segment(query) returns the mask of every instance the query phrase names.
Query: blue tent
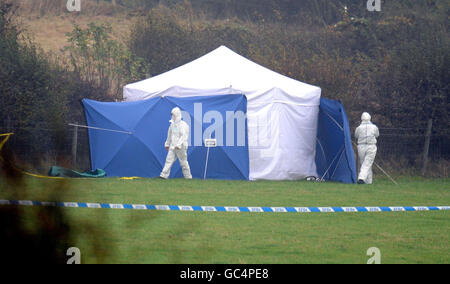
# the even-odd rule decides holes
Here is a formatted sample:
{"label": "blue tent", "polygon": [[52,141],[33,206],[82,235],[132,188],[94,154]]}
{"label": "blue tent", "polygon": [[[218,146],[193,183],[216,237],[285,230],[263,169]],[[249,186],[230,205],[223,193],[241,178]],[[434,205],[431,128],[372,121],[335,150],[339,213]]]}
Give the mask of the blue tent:
{"label": "blue tent", "polygon": [[[238,132],[239,128],[234,121],[207,119],[205,115],[211,111],[218,113],[221,118],[227,118],[227,111],[247,113],[247,101],[244,95],[223,95],[219,96],[205,96],[180,98],[176,97],[160,97],[141,101],[116,103],[112,102],[100,102],[83,99],[89,131],[92,169],[104,169],[109,176],[126,176],[157,177],[162,169],[167,153],[163,147],[167,134],[171,109],[177,106],[186,114],[183,119],[189,121],[191,126],[190,148],[187,150],[193,178],[204,178],[207,153],[202,136],[200,142],[193,139],[193,134],[206,132],[213,123],[222,123],[225,130],[227,122],[233,124],[232,136],[226,131],[219,135],[213,131],[212,137],[222,141],[233,140],[232,146],[222,145],[210,149],[206,178],[217,179],[249,180],[248,130],[246,121],[244,142],[239,143]],[[351,183],[356,183],[356,164],[351,142],[349,123],[344,108],[340,102],[322,98],[320,102],[316,152],[316,164],[319,177],[324,180]],[[183,176],[178,162],[172,167],[171,178]],[[195,104],[201,102],[201,109],[196,109]],[[200,121],[196,120],[200,112]]]}
{"label": "blue tent", "polygon": [[[105,170],[108,175],[122,177],[128,176],[153,177],[159,176],[165,162],[167,153],[164,148],[164,144],[168,131],[171,110],[175,107],[179,107],[184,113],[183,119],[191,122],[191,129],[190,146],[188,150],[188,158],[194,178],[204,178],[207,150],[204,146],[203,136],[198,142],[193,140],[194,133],[206,133],[212,124],[223,123],[223,132],[219,134],[213,131],[210,138],[218,139],[218,147],[210,148],[206,178],[216,179],[249,180],[249,165],[247,125],[245,121],[244,137],[239,138],[238,132],[239,128],[233,116],[227,116],[227,112],[242,112],[245,120],[247,110],[247,101],[244,95],[220,95],[213,96],[180,98],[172,97],[161,97],[133,102],[99,102],[87,99],[83,100],[89,131],[89,138],[91,153],[91,165],[93,169],[99,168]],[[177,161],[172,168],[170,178],[183,177],[180,165]],[[227,131],[225,124],[232,124],[231,132]],[[208,112],[215,114],[208,120],[205,116]],[[195,104],[201,102],[201,107],[196,107]],[[217,115],[221,117],[226,119],[217,119]]]}
{"label": "blue tent", "polygon": [[349,124],[345,111],[341,103],[337,101],[321,98],[320,105],[318,128],[316,152],[316,164],[319,177],[324,180],[329,181],[336,181],[346,183],[356,183],[356,164],[351,139]]}

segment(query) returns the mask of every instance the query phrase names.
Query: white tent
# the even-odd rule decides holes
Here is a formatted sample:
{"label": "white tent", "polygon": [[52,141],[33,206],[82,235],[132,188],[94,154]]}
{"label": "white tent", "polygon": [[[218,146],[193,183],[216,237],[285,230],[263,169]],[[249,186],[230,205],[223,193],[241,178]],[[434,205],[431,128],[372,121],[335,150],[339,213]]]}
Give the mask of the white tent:
{"label": "white tent", "polygon": [[284,76],[259,65],[241,56],[224,46],[221,47],[189,63],[162,74],[124,87],[124,100],[129,101],[142,100],[162,96],[173,96],[177,97],[221,95],[228,94],[244,94],[249,102],[247,111],[248,125],[250,172],[250,180],[264,179],[269,180],[292,180],[299,179],[309,176],[317,176],[315,161],[315,150],[321,89]]}

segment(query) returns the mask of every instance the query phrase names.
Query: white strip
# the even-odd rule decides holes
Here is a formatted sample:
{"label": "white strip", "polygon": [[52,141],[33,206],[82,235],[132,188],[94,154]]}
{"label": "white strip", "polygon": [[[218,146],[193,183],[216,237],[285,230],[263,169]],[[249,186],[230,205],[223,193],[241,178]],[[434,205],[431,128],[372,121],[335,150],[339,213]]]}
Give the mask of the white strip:
{"label": "white strip", "polygon": [[417,211],[429,211],[429,208],[425,207],[412,207]]}
{"label": "white strip", "polygon": [[240,212],[239,208],[237,207],[224,207],[227,212]]}
{"label": "white strip", "polygon": [[346,212],[358,212],[357,208],[355,207],[342,207],[343,211]]}
{"label": "white strip", "polygon": [[141,210],[145,210],[147,209],[146,205],[136,204],[138,205],[132,205],[133,209]]}
{"label": "white strip", "polygon": [[380,212],[382,211],[381,208],[377,207],[364,207],[366,208],[368,212]]}
{"label": "white strip", "polygon": [[334,209],[330,207],[319,207],[318,210],[319,208],[320,212],[325,213],[333,213],[334,211]]}
{"label": "white strip", "polygon": [[0,205],[9,205],[10,203],[10,201],[8,200],[0,200]]}
{"label": "white strip", "polygon": [[28,200],[21,200],[17,202],[19,203],[19,205],[29,206],[33,206],[33,202]]}
{"label": "white strip", "polygon": [[115,209],[124,209],[124,208],[123,204],[109,204],[110,208]]}
{"label": "white strip", "polygon": [[250,207],[248,208],[250,212],[264,212],[262,208],[260,207]]}
{"label": "white strip", "polygon": [[279,213],[283,213],[287,212],[286,208],[280,207],[271,207],[272,211],[275,212]]}
{"label": "white strip", "polygon": [[389,207],[392,211],[397,212],[406,211],[405,208],[401,207]]}
{"label": "white strip", "polygon": [[307,207],[295,207],[295,210],[300,213],[309,213],[311,212],[309,208]]}
{"label": "white strip", "polygon": [[170,209],[171,208],[167,205],[157,205],[154,207],[158,210],[160,210],[169,211]]}
{"label": "white strip", "polygon": [[88,208],[101,208],[101,205],[98,203],[88,203],[86,204]]}
{"label": "white strip", "polygon": [[213,212],[217,211],[215,207],[209,206],[203,206],[201,207],[203,211]]}
{"label": "white strip", "polygon": [[438,206],[437,208],[440,210],[450,210],[450,206]]}
{"label": "white strip", "polygon": [[67,202],[62,203],[64,204],[64,207],[68,207],[77,208],[79,207],[78,204],[79,203]]}
{"label": "white strip", "polygon": [[192,206],[188,206],[182,205],[183,206],[179,206],[177,207],[181,210],[179,211],[193,211],[193,210]]}

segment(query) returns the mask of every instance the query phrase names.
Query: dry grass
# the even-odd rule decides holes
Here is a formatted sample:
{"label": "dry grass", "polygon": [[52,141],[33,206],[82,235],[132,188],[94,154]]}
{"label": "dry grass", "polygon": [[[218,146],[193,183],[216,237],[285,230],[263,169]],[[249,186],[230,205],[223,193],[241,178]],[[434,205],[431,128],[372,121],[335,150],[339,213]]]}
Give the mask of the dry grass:
{"label": "dry grass", "polygon": [[112,35],[114,39],[124,41],[127,39],[132,25],[135,20],[135,17],[129,17],[129,12],[120,7],[114,7],[110,4],[101,1],[98,3],[94,0],[84,0],[82,3],[82,11],[69,13],[65,6],[65,1],[45,0],[20,0],[18,12],[19,20],[24,26],[29,35],[33,38],[35,42],[41,46],[45,52],[49,52],[60,53],[62,48],[67,45],[66,33],[73,31],[74,23],[84,28],[91,22],[110,24],[113,31]]}
{"label": "dry grass", "polygon": [[[422,176],[422,162],[421,158],[417,158],[413,165],[406,157],[392,157],[387,159],[385,157],[384,159],[378,158],[375,162],[387,172],[394,176]],[[425,177],[430,178],[449,178],[450,161],[443,159],[434,160],[430,159],[426,170]],[[385,175],[374,164],[373,169],[375,175],[381,176]]]}
{"label": "dry grass", "polygon": [[[41,17],[45,15],[59,15],[68,14],[67,7],[67,1],[63,0],[16,0],[20,7],[20,13],[25,14],[33,14]],[[110,16],[123,13],[127,9],[121,6],[114,6],[107,2],[100,0],[81,0],[81,12],[76,14],[95,16],[103,15]]]}
{"label": "dry grass", "polygon": [[94,16],[96,17],[81,16],[77,17],[63,16],[56,16],[51,15],[38,18],[21,16],[21,20],[24,24],[26,29],[35,41],[37,43],[47,52],[60,52],[63,47],[67,45],[67,40],[66,33],[73,31],[74,23],[84,28],[91,22],[110,24],[113,31],[112,35],[115,39],[123,41],[126,40],[129,34],[133,21],[122,17]]}

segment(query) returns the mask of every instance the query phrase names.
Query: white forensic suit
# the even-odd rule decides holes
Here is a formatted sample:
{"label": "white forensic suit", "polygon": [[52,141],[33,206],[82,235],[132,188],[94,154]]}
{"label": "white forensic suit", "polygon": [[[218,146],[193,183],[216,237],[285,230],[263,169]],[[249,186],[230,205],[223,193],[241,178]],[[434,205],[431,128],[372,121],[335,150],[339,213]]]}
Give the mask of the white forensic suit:
{"label": "white forensic suit", "polygon": [[376,125],[371,122],[371,116],[366,112],[364,112],[361,117],[361,125],[357,127],[355,133],[355,137],[357,141],[358,146],[357,147],[359,160],[360,170],[358,178],[358,183],[372,184],[373,178],[372,167],[376,156],[377,150],[376,142],[379,135],[379,130]]}
{"label": "white forensic suit", "polygon": [[165,165],[159,177],[166,179],[169,177],[171,168],[173,164],[176,160],[178,158],[181,166],[184,178],[188,179],[192,179],[189,164],[187,159],[187,155],[189,132],[190,131],[189,126],[187,123],[181,120],[181,111],[177,106],[171,112],[172,116],[172,120],[170,120],[170,127],[169,127],[167,139],[165,143],[165,147],[168,152],[166,159]]}

